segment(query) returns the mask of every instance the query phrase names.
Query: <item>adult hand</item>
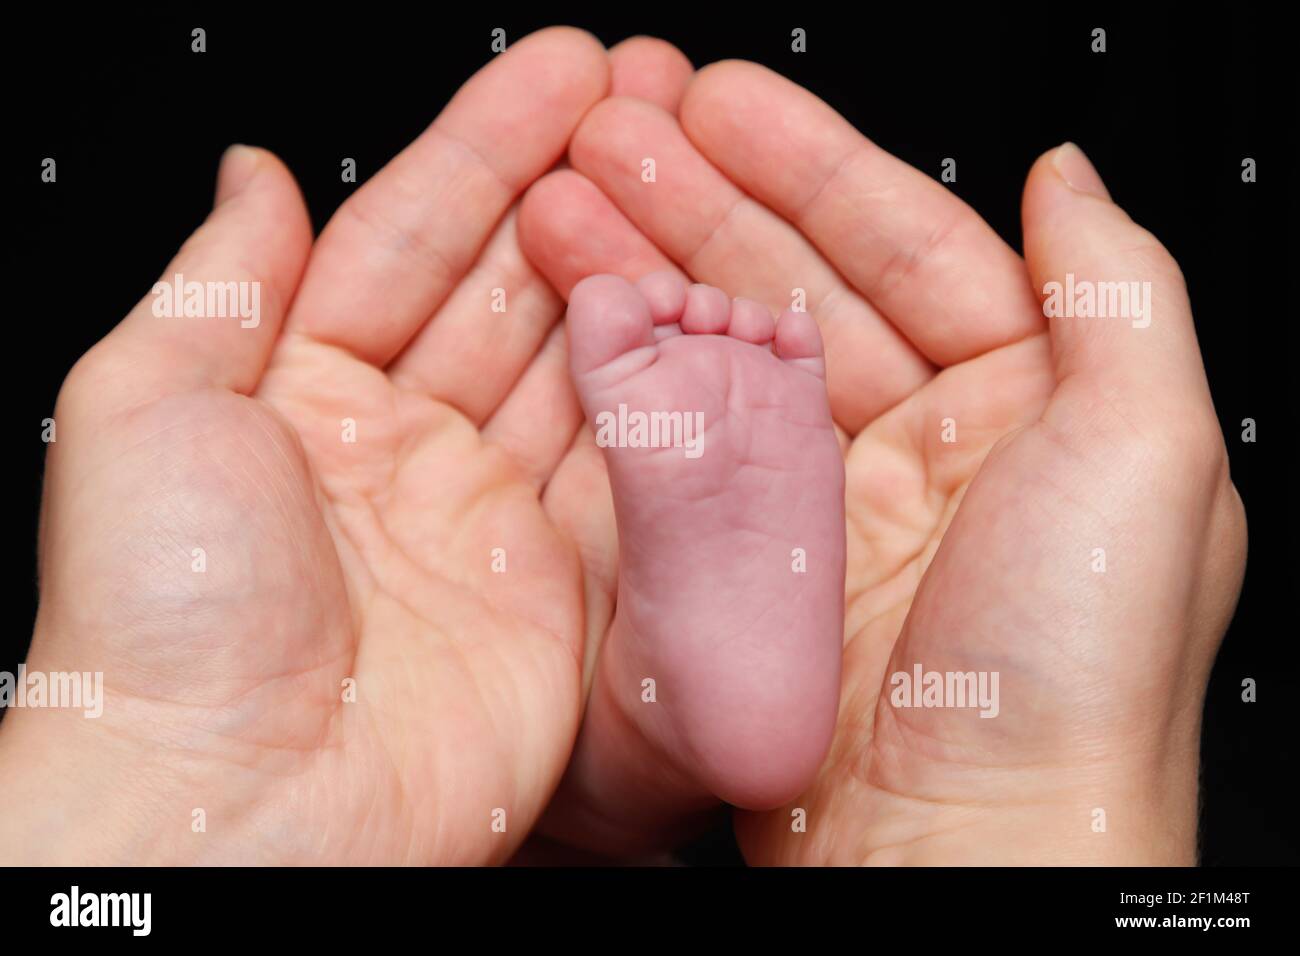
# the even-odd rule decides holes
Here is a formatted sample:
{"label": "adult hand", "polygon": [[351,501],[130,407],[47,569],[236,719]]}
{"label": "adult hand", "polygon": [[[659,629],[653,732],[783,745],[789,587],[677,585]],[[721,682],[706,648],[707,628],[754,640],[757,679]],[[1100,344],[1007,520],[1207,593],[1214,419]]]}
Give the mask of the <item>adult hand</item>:
{"label": "adult hand", "polygon": [[[1245,522],[1209,396],[1181,273],[1165,249],[1115,205],[1082,153],[1067,145],[1039,159],[1025,187],[1025,261],[947,189],[877,148],[814,96],[753,63],[722,63],[703,70],[688,87],[677,117],[644,101],[615,97],[594,108],[574,135],[568,169],[541,180],[525,198],[519,228],[525,252],[564,295],[583,275],[611,271],[631,279],[674,264],[694,278],[782,309],[802,292],[825,337],[833,412],[845,433],[849,547],[844,681],[836,742],[814,786],[788,808],[737,817],[737,835],[750,862],[919,863],[1098,862],[1187,863],[1194,860],[1199,719],[1209,669],[1239,592],[1245,553]],[[982,719],[977,708],[904,708],[891,705],[892,676],[923,672],[999,674],[997,718]],[[1148,318],[1045,318],[1038,291],[1071,275],[1077,283],[1149,282]],[[613,812],[572,780],[558,829],[572,835]],[[587,526],[586,553],[611,553],[612,526]],[[655,181],[642,179],[643,159],[655,159]]]}
{"label": "adult hand", "polygon": [[165,272],[164,282],[260,282],[259,320],[156,317],[149,296],[72,370],[60,394],[47,468],[39,551],[42,599],[27,667],[33,671],[103,671],[106,697],[99,720],[66,710],[13,709],[0,727],[0,845],[8,862],[468,863],[504,860],[527,832],[560,777],[578,723],[583,636],[582,569],[564,520],[543,508],[542,491],[572,436],[552,426],[549,378],[529,368],[555,361],[546,342],[563,304],[519,254],[513,207],[517,196],[563,154],[576,123],[608,89],[607,53],[590,35],[554,28],[522,40],[469,81],[425,133],[340,208],[313,248],[308,216],[289,171],[267,152],[236,147],[223,158],[214,211]]}

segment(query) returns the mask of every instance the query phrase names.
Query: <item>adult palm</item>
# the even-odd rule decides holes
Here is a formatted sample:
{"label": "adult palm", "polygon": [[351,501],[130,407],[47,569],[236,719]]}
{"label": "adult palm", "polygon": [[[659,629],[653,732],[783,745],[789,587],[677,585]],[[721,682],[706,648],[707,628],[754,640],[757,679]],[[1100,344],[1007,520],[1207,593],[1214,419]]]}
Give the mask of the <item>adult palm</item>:
{"label": "adult palm", "polygon": [[289,172],[269,153],[234,147],[222,163],[214,212],[165,273],[192,282],[260,282],[260,320],[157,318],[150,297],[75,366],[60,395],[49,459],[40,539],[41,603],[29,664],[34,671],[103,671],[107,698],[99,721],[61,710],[16,711],[4,722],[0,750],[23,766],[7,776],[4,848],[19,859],[50,861],[478,862],[505,859],[527,832],[563,770],[577,725],[583,637],[581,564],[568,534],[542,508],[542,486],[572,437],[547,427],[549,378],[525,372],[561,316],[562,303],[519,254],[513,209],[516,196],[560,157],[578,120],[607,90],[606,51],[586,33],[553,28],[521,41],[474,76],[423,135],[339,209],[313,249],[307,214]]}

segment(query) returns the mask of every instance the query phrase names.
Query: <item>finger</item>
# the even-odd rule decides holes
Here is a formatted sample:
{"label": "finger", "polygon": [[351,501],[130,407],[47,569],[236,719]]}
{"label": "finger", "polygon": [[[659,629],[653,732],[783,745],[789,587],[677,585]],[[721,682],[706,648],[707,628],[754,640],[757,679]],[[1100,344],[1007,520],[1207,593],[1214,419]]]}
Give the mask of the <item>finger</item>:
{"label": "finger", "polygon": [[585,177],[571,170],[560,170],[546,176],[533,185],[522,200],[518,226],[520,243],[525,255],[567,301],[571,288],[588,275],[610,273],[635,281],[652,273],[667,270],[677,271],[676,266],[652,243]]}
{"label": "finger", "polygon": [[571,448],[561,461],[543,494],[543,506],[555,525],[578,549],[584,577],[585,630],[583,678],[584,700],[592,682],[596,657],[612,620],[616,599],[618,568],[618,543],[612,495],[605,460],[590,428],[578,428]]}
{"label": "finger", "polygon": [[398,386],[425,394],[460,409],[474,424],[481,424],[510,393],[546,338],[547,332],[562,316],[563,304],[547,282],[524,258],[516,236],[516,216],[512,212],[500,223],[475,265],[468,271],[438,311],[387,369],[392,380]]}
{"label": "finger", "polygon": [[247,393],[253,391],[261,376],[306,263],[311,245],[311,223],[294,179],[285,166],[268,151],[235,145],[221,159],[214,210],[196,232],[187,240],[152,290],[106,338],[86,354],[73,374],[93,377],[87,388],[100,411],[191,389],[217,387]]}
{"label": "finger", "polygon": [[[525,256],[565,300],[576,283],[590,275],[609,273],[634,281],[650,275],[661,279],[676,273],[684,289],[686,279],[587,179],[570,170],[561,170],[545,176],[531,187],[521,202],[518,218],[519,244]],[[552,331],[545,346],[533,360],[518,385],[488,422],[484,435],[508,451],[535,485],[547,484],[557,472],[558,455],[563,455],[583,419],[569,375],[562,327]]]}
{"label": "finger", "polygon": [[670,113],[676,112],[694,71],[689,59],[673,45],[663,40],[645,36],[636,36],[623,41],[612,48],[609,53],[611,71],[610,82],[610,95],[637,98],[651,102]]}
{"label": "finger", "polygon": [[1043,321],[1027,281],[1023,262],[976,213],[939,183],[875,146],[821,100],[761,65],[728,61],[703,70],[693,79],[680,108],[682,127],[701,152],[735,183],[799,228],[867,299],[884,313],[929,359],[943,367],[1042,331]]}
{"label": "finger", "polygon": [[1044,312],[1048,313],[1057,379],[1074,387],[1062,397],[1120,409],[1126,421],[1178,422],[1213,414],[1185,284],[1177,263],[1153,235],[1132,221],[1112,200],[1095,170],[1079,148],[1068,143],[1040,158],[1029,173],[1022,208],[1026,256],[1035,289],[1042,290]]}
{"label": "finger", "polygon": [[[592,274],[612,273],[634,281],[650,274],[670,275],[676,269],[588,180],[571,170],[558,170],[535,183],[522,200],[518,218],[520,249],[551,286],[566,299],[575,283]],[[557,471],[558,458],[581,425],[581,411],[570,379],[562,328],[557,328],[528,367],[518,385],[488,422],[484,435],[510,453],[534,484],[545,485]],[[558,439],[566,443],[557,448]]]}
{"label": "finger", "polygon": [[483,440],[498,447],[513,459],[525,479],[539,490],[550,480],[583,422],[582,410],[567,371],[567,357],[563,327],[556,325],[521,380],[487,422],[482,431]]}
{"label": "finger", "polygon": [[485,66],[462,87],[430,127],[342,206],[319,238],[290,325],[319,341],[337,345],[376,365],[386,365],[436,310],[467,271],[514,198],[562,155],[573,129],[588,108],[606,93],[609,65],[603,48],[591,35],[569,28],[550,28],[527,37]]}
{"label": "finger", "polygon": [[[699,155],[670,115],[639,100],[608,99],[592,109],[575,134],[569,150],[574,169],[588,176],[648,238],[698,280],[721,287],[731,295],[762,301],[778,314],[791,306],[800,289],[820,326],[826,345],[832,407],[836,420],[852,433],[931,379],[933,368],[884,318],[853,289],[791,225],[751,199]],[[648,160],[653,161],[654,180],[648,178]]]}

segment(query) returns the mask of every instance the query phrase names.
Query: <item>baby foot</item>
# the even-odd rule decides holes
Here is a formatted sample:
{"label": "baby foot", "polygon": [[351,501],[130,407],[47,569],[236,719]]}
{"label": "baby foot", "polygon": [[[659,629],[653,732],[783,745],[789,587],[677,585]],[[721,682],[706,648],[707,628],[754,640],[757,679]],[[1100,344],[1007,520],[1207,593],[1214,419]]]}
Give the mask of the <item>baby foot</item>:
{"label": "baby foot", "polygon": [[[776,322],[765,306],[660,272],[633,284],[611,274],[585,278],[571,292],[567,321],[571,371],[579,396],[606,456],[618,524],[620,556],[617,614],[602,656],[589,717],[609,726],[585,727],[578,751],[596,746],[605,759],[580,769],[591,792],[642,792],[590,780],[639,746],[620,735],[640,734],[663,763],[661,774],[693,782],[699,791],[752,810],[771,808],[792,799],[810,781],[829,747],[837,709],[843,632],[845,537],[843,460],[829,410],[821,338],[812,315],[787,310]],[[594,704],[603,692],[612,706]]]}

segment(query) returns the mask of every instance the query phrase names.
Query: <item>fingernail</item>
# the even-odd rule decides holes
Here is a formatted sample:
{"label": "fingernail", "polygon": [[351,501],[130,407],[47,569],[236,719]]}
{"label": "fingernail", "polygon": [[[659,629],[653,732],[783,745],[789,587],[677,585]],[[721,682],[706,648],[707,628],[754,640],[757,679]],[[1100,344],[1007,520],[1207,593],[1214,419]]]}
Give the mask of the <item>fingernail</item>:
{"label": "fingernail", "polygon": [[223,202],[237,195],[244,190],[253,177],[258,164],[257,151],[243,144],[233,144],[223,154],[219,164],[215,205],[219,205]]}
{"label": "fingernail", "polygon": [[1079,147],[1070,142],[1066,142],[1055,151],[1052,160],[1053,165],[1066,184],[1077,192],[1110,201],[1111,197],[1097,171]]}

